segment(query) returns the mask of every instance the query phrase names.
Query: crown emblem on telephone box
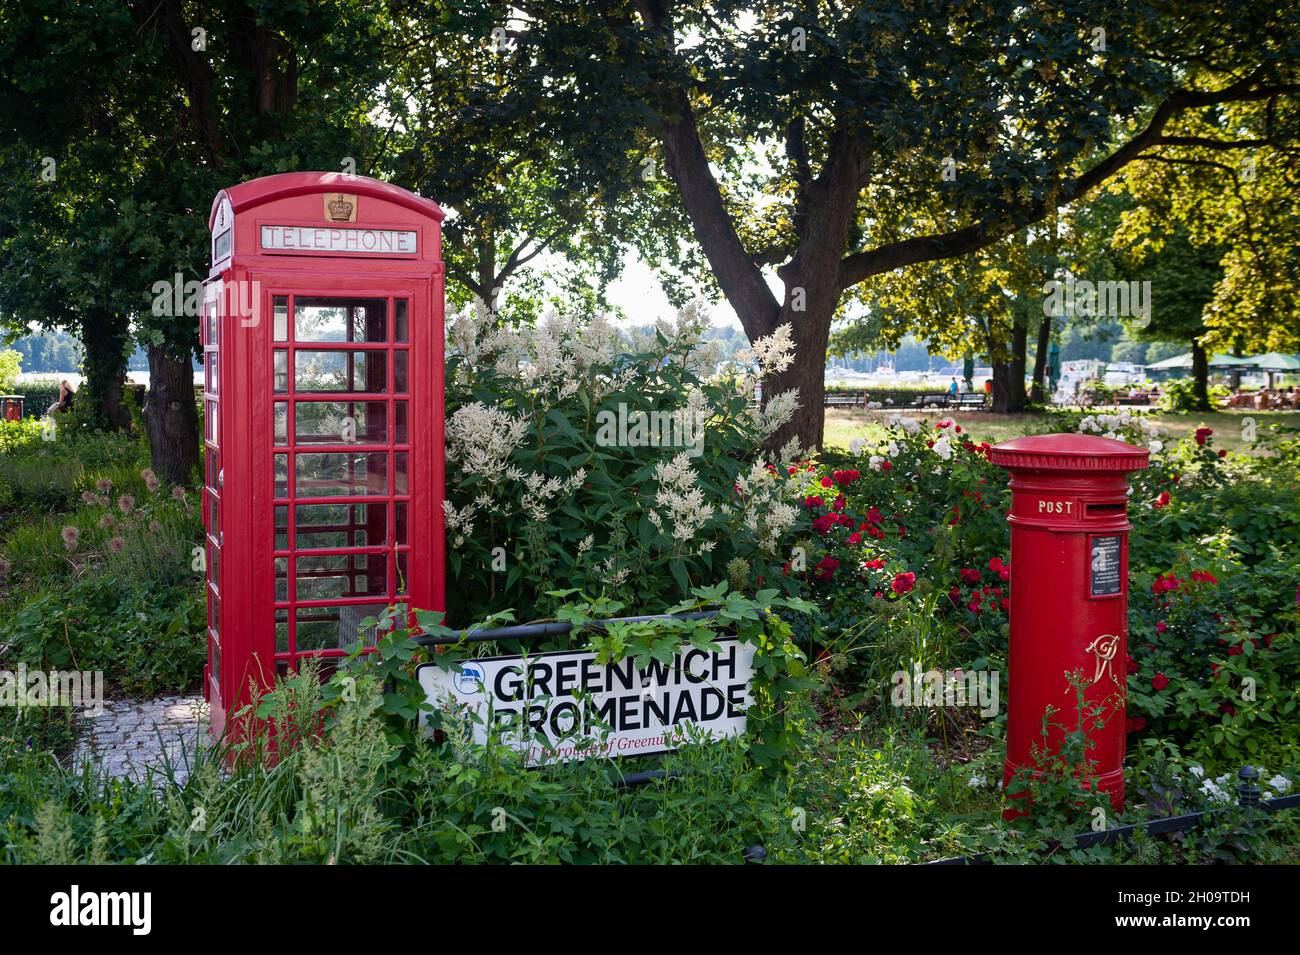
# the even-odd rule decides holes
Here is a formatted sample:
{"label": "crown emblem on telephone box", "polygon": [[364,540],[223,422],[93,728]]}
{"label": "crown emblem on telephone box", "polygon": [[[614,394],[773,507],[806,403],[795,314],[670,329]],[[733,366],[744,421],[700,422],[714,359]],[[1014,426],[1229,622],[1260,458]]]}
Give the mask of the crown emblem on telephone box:
{"label": "crown emblem on telephone box", "polygon": [[345,222],[355,221],[357,205],[355,197],[338,193],[324,193],[325,215],[330,221]]}

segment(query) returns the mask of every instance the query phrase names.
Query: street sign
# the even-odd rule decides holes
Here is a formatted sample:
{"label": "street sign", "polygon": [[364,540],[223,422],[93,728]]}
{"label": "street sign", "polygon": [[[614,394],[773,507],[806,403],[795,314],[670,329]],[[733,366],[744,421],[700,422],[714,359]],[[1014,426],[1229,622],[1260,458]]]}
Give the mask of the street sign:
{"label": "street sign", "polygon": [[721,738],[745,732],[755,646],[727,637],[714,642],[715,650],[682,645],[667,665],[654,661],[639,669],[630,658],[616,664],[600,665],[591,651],[564,651],[463,660],[452,670],[428,663],[418,668],[417,677],[429,699],[437,708],[453,710],[467,718],[475,742],[486,743],[493,728],[503,743],[525,754],[529,765],[666,752],[693,735]]}

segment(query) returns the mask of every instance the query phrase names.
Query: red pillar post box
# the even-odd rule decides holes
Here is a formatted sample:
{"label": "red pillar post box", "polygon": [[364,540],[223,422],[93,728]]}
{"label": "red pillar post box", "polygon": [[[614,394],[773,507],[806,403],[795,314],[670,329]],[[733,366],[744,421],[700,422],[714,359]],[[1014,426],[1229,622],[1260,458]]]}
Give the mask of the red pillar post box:
{"label": "red pillar post box", "polygon": [[[1087,757],[1096,764],[1094,781],[1118,810],[1123,806],[1128,598],[1128,472],[1147,467],[1148,451],[1119,441],[1081,434],[1050,434],[1022,438],[993,447],[990,460],[1010,472],[1011,578],[1008,726],[1004,786],[1021,767],[1034,768],[1036,747],[1058,752],[1065,729],[1078,728],[1077,698],[1068,675],[1078,672],[1085,684],[1085,707],[1098,707],[1105,727],[1088,730],[1094,744]],[[1045,740],[1041,732],[1046,708],[1054,707],[1053,726]]]}
{"label": "red pillar post box", "polygon": [[218,192],[210,215],[212,262],[200,317],[205,367],[204,491],[209,653],[205,682],[214,737],[226,729],[227,720],[276,678],[313,659],[327,672],[361,636],[361,622],[385,612],[386,608],[444,610],[443,485],[444,268],[441,259],[441,210],[435,203],[392,185],[361,176],[298,171],[241,183]]}

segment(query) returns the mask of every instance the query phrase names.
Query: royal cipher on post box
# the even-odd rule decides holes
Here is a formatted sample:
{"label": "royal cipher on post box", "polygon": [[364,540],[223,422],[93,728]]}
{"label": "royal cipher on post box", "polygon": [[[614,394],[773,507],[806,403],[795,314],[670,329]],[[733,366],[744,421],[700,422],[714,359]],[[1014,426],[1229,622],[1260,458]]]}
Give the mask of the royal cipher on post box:
{"label": "royal cipher on post box", "polygon": [[[1123,805],[1128,613],[1128,472],[1147,467],[1148,451],[1119,441],[1081,434],[1052,434],[1024,437],[993,447],[990,461],[1010,471],[1011,574],[1008,721],[1004,787],[1019,769],[1040,769],[1040,755],[1059,753],[1065,732],[1079,727],[1076,683],[1083,684],[1086,732],[1093,744],[1086,757],[1096,764],[1092,780],[1119,810]],[[1045,714],[1051,727],[1044,737]]]}
{"label": "royal cipher on post box", "polygon": [[200,317],[204,358],[204,513],[209,647],[205,679],[213,735],[221,735],[231,714],[274,680],[315,656],[326,671],[360,639],[375,639],[360,623],[394,605],[404,611],[444,608],[443,497],[443,366],[444,277],[440,243],[442,212],[435,203],[375,179],[304,171],[266,177],[226,188],[215,197],[210,216],[212,263]]}

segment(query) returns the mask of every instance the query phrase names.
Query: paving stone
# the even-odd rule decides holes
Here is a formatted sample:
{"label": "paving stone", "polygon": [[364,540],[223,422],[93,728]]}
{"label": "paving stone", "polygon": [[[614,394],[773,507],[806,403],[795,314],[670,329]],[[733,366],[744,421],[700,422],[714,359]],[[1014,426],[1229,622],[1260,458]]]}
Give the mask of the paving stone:
{"label": "paving stone", "polygon": [[200,697],[170,696],[140,701],[107,701],[100,715],[85,717],[86,723],[74,760],[77,765],[86,760],[96,764],[111,777],[143,780],[149,768],[158,769],[169,759],[179,782],[188,778],[188,763],[206,742],[207,706]]}

